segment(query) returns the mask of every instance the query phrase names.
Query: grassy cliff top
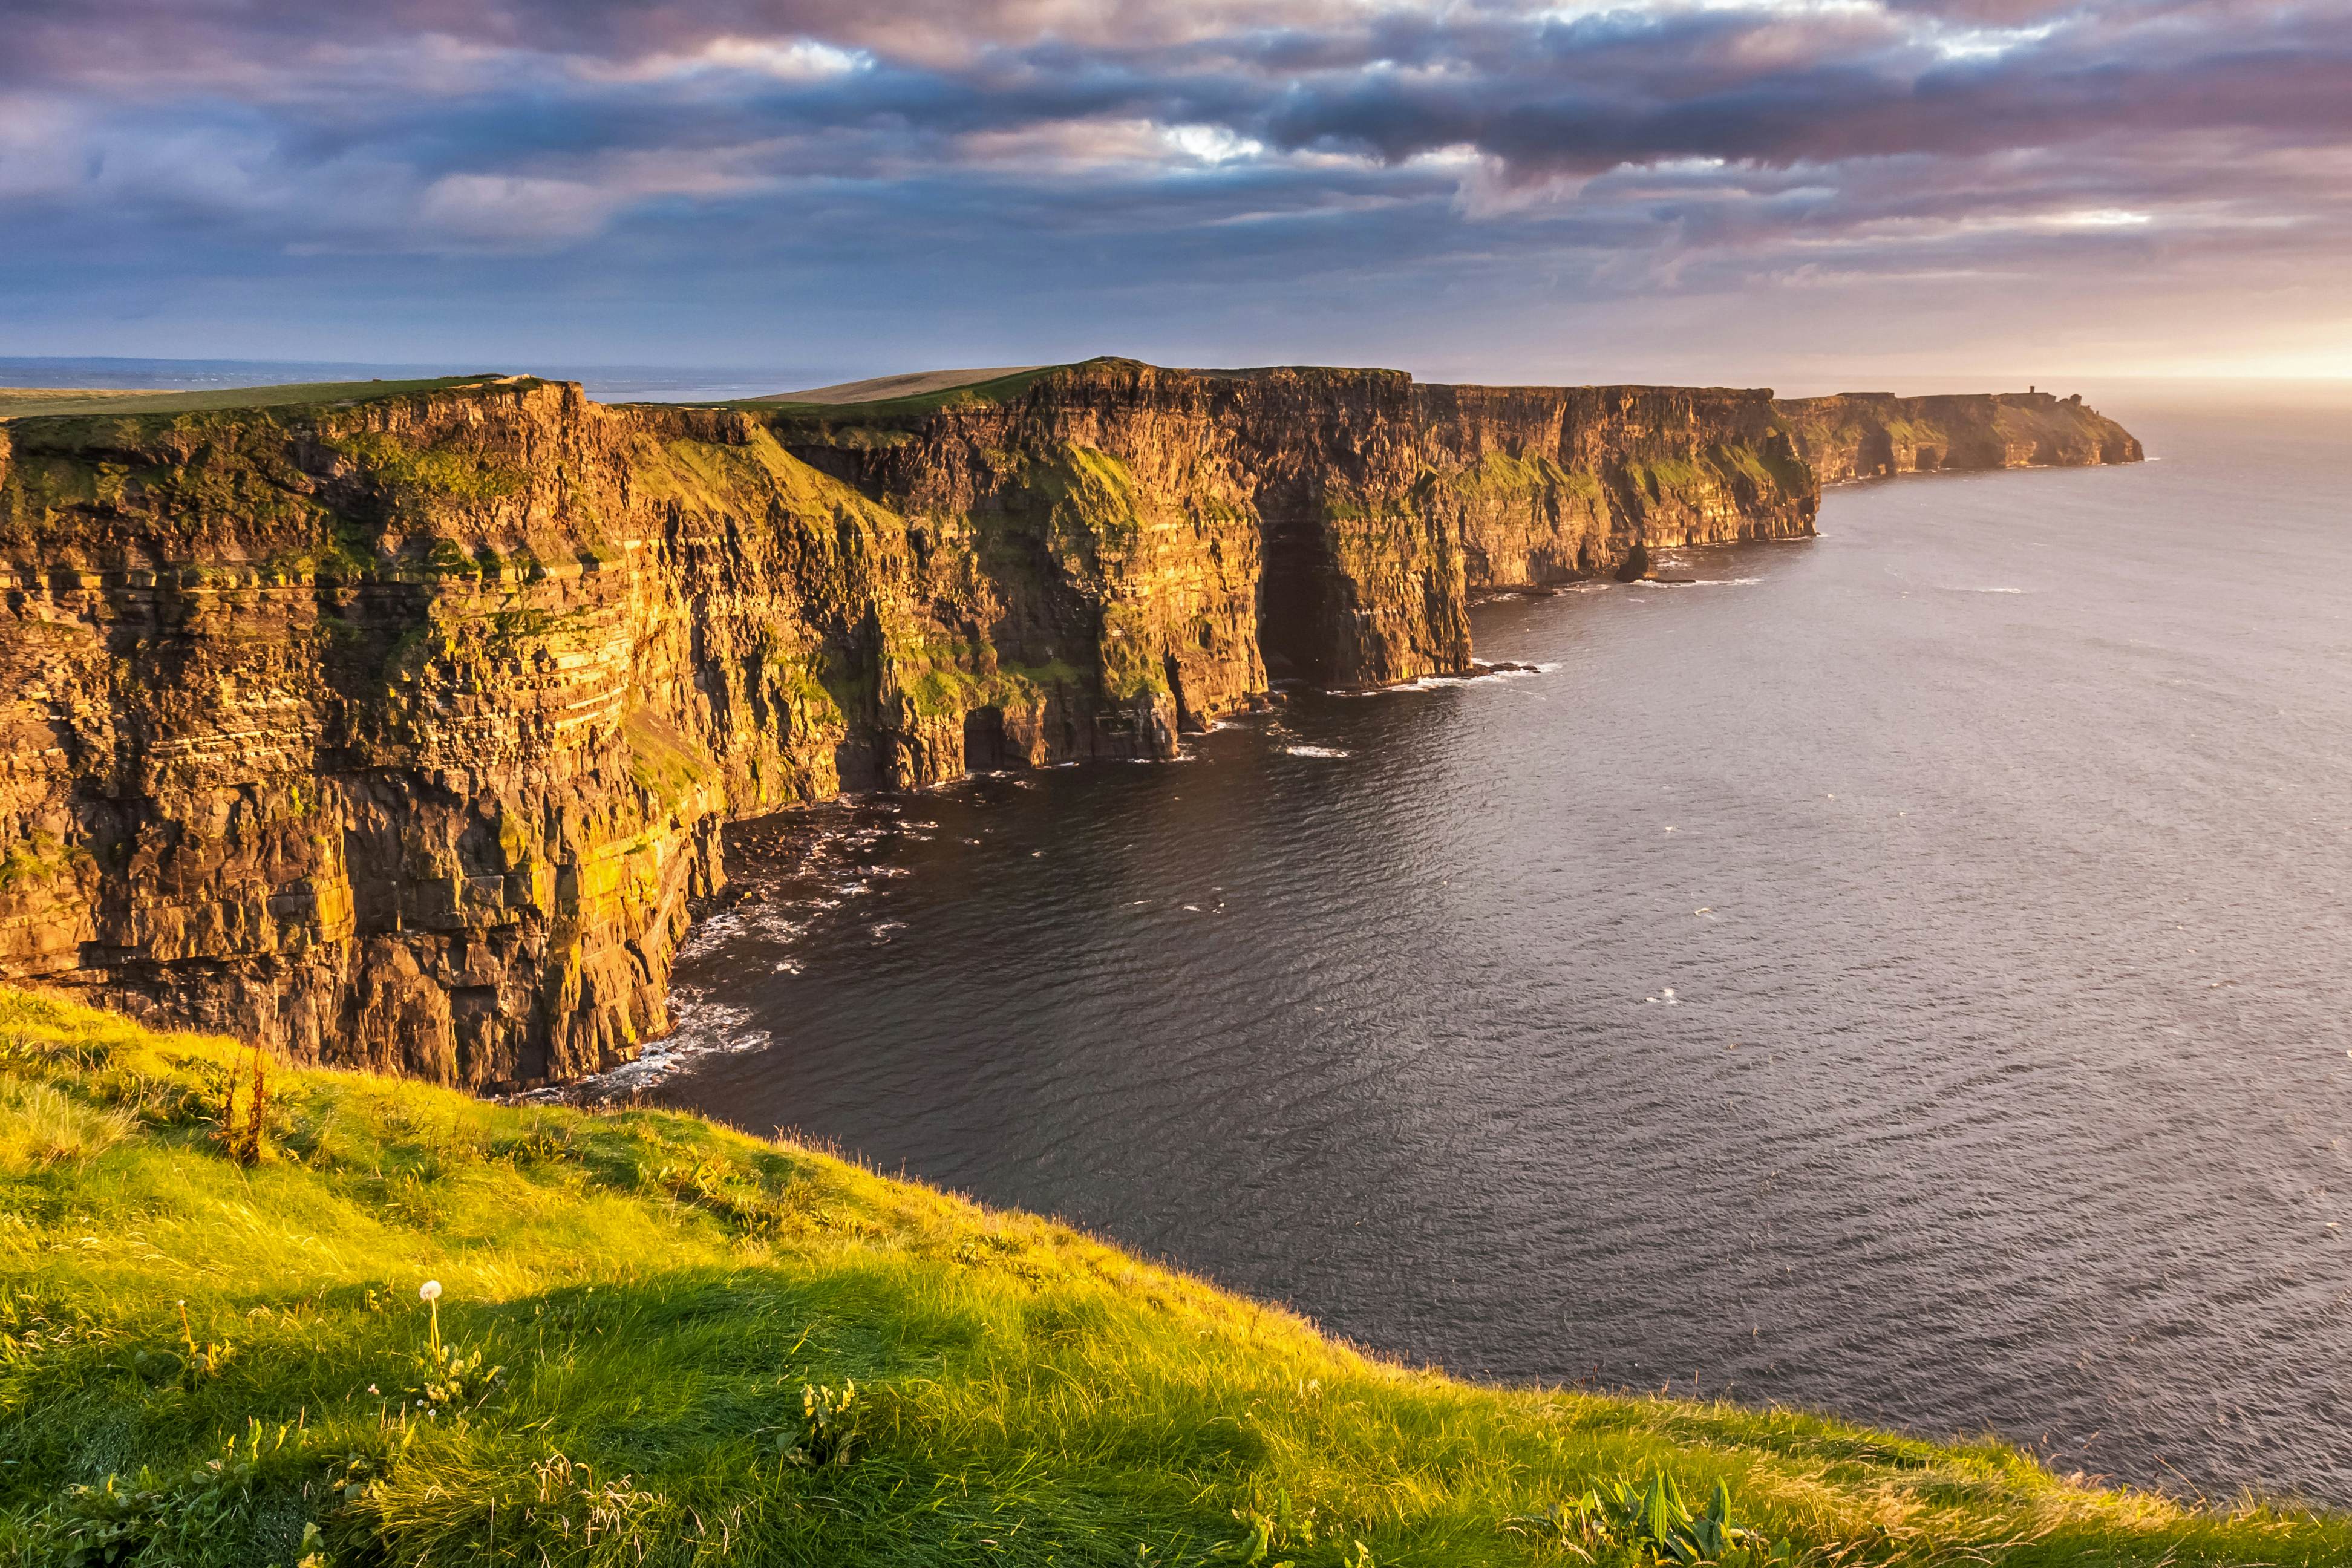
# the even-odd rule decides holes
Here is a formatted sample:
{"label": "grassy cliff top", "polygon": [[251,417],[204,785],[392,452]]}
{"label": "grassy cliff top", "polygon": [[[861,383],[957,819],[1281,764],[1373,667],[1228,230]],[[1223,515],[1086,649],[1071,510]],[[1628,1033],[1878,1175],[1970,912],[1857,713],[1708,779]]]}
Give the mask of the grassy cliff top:
{"label": "grassy cliff top", "polygon": [[938,370],[893,374],[779,394],[749,400],[755,403],[858,404],[891,401],[949,391],[980,383],[998,381],[1053,367],[1039,365]]}
{"label": "grassy cliff top", "polygon": [[414,380],[302,384],[205,390],[125,391],[100,389],[0,388],[0,420],[50,416],[162,414],[344,403],[470,385],[503,378],[480,374]]}
{"label": "grassy cliff top", "polygon": [[[1592,1488],[1668,1476],[1693,1500],[1725,1482],[1739,1520],[1789,1543],[1783,1561],[2049,1563],[2341,1563],[2352,1554],[2352,1521],[2252,1504],[2223,1513],[2063,1480],[2000,1444],[1936,1445],[1790,1412],[1468,1384],[1362,1356],[1285,1311],[1248,1302],[1039,1218],[992,1211],[796,1146],[759,1142],[683,1114],[505,1106],[360,1074],[270,1068],[263,1114],[251,1115],[250,1054],[218,1039],[147,1032],[110,1016],[0,990],[0,1563],[142,1564],[707,1563],[1425,1564],[1646,1561],[1542,1516]],[[1762,1542],[1718,1555],[1726,1564],[1766,1558]]]}
{"label": "grassy cliff top", "polygon": [[1151,371],[1172,375],[1229,380],[1265,379],[1286,374],[1326,372],[1341,375],[1402,375],[1405,373],[1324,366],[1276,366],[1221,369],[1170,369],[1109,354],[1078,362],[1040,365],[908,373],[734,402],[728,405],[756,411],[783,411],[793,415],[835,414],[844,419],[927,414],[963,403],[1009,401],[1055,372],[1104,368]]}
{"label": "grassy cliff top", "polygon": [[722,405],[761,418],[783,439],[856,446],[893,441],[924,426],[940,411],[969,405],[1012,403],[1052,377],[1066,387],[1085,387],[1091,382],[1126,383],[1142,375],[1208,381],[1249,381],[1287,376],[1324,377],[1350,382],[1370,377],[1411,382],[1405,372],[1330,366],[1277,366],[1234,369],[1171,369],[1118,356],[1098,356],[1086,361],[1033,367],[1011,373],[945,372],[886,378],[810,393],[730,401]]}
{"label": "grassy cliff top", "polygon": [[[878,395],[848,397],[826,395],[832,389],[820,389],[815,394],[790,394],[730,402],[722,405],[791,421],[837,420],[859,424],[923,416],[947,407],[968,404],[1010,401],[1065,365],[1045,365],[1007,373],[951,373],[878,378],[869,383],[845,384],[875,391]],[[985,379],[952,379],[967,374],[983,374]],[[894,384],[918,389],[900,392]]]}

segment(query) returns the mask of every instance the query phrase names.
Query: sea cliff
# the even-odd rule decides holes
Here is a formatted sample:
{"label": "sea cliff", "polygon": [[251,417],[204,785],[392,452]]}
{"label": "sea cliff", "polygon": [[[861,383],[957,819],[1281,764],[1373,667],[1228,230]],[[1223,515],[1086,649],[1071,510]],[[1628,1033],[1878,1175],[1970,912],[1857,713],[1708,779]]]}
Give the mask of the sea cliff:
{"label": "sea cliff", "polygon": [[2064,399],[2036,391],[2030,393],[1909,397],[1867,392],[1782,402],[1777,405],[1798,449],[1823,484],[1909,473],[2117,464],[2144,460],[2142,445],[2121,426],[2084,406],[2078,394]]}
{"label": "sea cliff", "polygon": [[496,376],[383,394],[346,387],[233,406],[18,419],[0,426],[0,721],[11,739],[0,788],[0,976],[72,988],[135,1015],[260,1039],[298,1059],[366,1066],[478,1089],[566,1079],[614,1065],[667,1027],[667,978],[694,898],[721,885],[720,825],[859,789],[919,787],[978,768],[1175,753],[1183,733],[1257,701],[1281,679],[1360,686],[1474,669],[1466,605],[1477,590],[1619,573],[1664,547],[1811,533],[1822,481],[1892,469],[2136,459],[2137,443],[2078,404],[2042,398],[1773,401],[1769,393],[1719,389],[1444,387],[1379,370],[1183,372],[1107,359],[892,404],[603,407],[568,384]]}

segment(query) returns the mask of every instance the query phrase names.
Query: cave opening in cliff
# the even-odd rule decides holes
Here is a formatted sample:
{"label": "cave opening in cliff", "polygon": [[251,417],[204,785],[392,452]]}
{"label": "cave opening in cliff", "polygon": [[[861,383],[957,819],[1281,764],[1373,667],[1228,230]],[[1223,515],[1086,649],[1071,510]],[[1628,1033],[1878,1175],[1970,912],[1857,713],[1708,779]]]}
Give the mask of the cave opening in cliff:
{"label": "cave opening in cliff", "polygon": [[1891,434],[1882,427],[1865,431],[1858,445],[1855,470],[1858,475],[1883,476],[1892,474],[1896,471]]}
{"label": "cave opening in cliff", "polygon": [[1163,655],[1163,678],[1176,712],[1176,728],[1180,734],[1204,733],[1207,728],[1188,699],[1181,666],[1175,654],[1171,651]]}
{"label": "cave opening in cliff", "polygon": [[974,708],[967,712],[964,719],[963,752],[965,769],[974,772],[994,771],[1004,766],[1007,752],[1003,712],[1001,707],[992,705]]}
{"label": "cave opening in cliff", "polygon": [[1269,679],[1321,681],[1332,679],[1334,665],[1328,633],[1336,582],[1328,532],[1319,521],[1309,517],[1269,518],[1265,526],[1263,564],[1257,605],[1257,632]]}

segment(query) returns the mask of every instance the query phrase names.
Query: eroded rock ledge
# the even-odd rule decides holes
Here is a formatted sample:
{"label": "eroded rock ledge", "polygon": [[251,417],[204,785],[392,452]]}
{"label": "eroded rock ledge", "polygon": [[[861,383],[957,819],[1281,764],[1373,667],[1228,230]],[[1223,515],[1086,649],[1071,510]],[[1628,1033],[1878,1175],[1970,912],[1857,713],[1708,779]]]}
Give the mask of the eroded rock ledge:
{"label": "eroded rock ledge", "polygon": [[1472,591],[1611,574],[1640,549],[1811,533],[1822,479],[1917,468],[2133,460],[2138,444],[2089,410],[2047,398],[1774,401],[1759,390],[1434,387],[1380,371],[1181,372],[1099,360],[950,395],[852,406],[601,407],[569,384],[513,379],[327,405],[18,421],[0,427],[0,718],[9,738],[0,791],[0,976],[74,987],[131,1013],[263,1039],[299,1059],[371,1066],[478,1088],[562,1079],[614,1066],[667,1026],[666,983],[691,896],[720,885],[719,824],[856,789],[920,786],[975,768],[1175,752],[1182,732],[1249,703],[1283,674],[1341,685],[1469,670]]}

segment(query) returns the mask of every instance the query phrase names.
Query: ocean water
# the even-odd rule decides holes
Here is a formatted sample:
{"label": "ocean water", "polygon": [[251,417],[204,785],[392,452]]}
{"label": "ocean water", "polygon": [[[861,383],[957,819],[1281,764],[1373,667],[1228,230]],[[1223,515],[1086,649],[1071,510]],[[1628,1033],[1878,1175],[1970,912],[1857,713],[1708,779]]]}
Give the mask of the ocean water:
{"label": "ocean water", "polygon": [[1049,1212],[1312,1317],[1368,1346],[1483,1378],[1576,1382],[1817,1406],[1928,1435],[2004,1434],[2066,1468],[2212,1497],[2252,1486],[2352,1504],[2352,403],[2105,396],[2160,460],[2128,468],[1911,479],[1832,491],[1816,541],[1686,553],[1687,586],[1623,585],[1486,605],[1474,617],[1482,655],[1540,665],[1539,673],[1354,698],[1310,695],[1206,738],[1181,764],[1075,766],[742,825],[732,841],[741,900],[702,926],[677,973],[687,1024],[656,1094],[763,1131],[783,1126],[982,1199]]}

